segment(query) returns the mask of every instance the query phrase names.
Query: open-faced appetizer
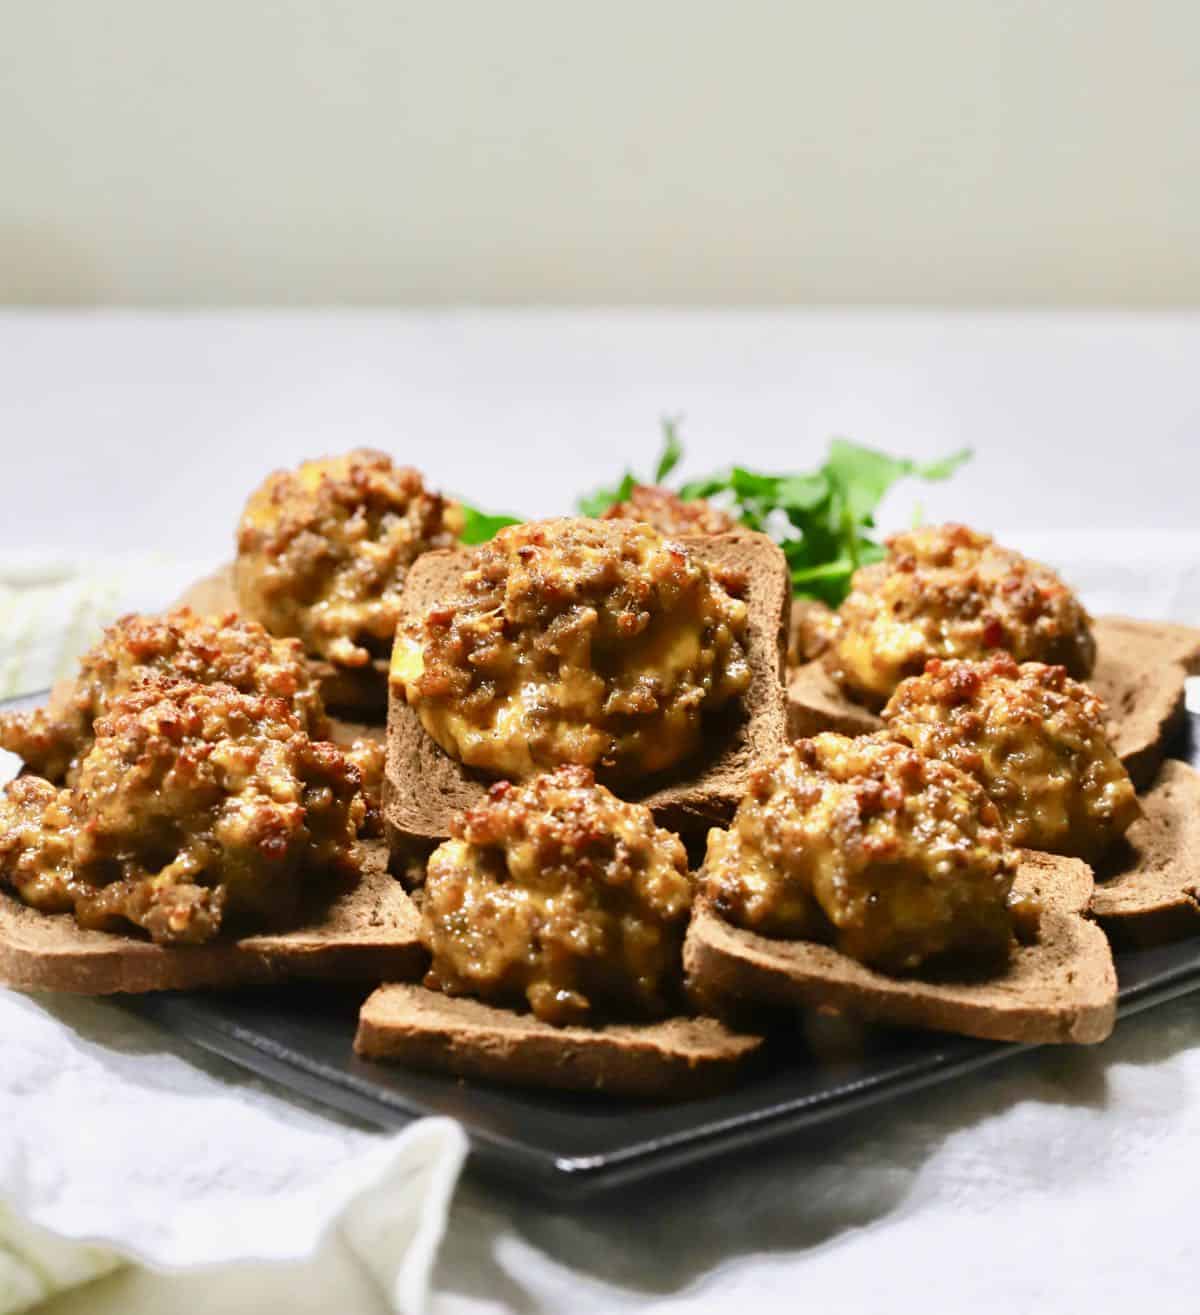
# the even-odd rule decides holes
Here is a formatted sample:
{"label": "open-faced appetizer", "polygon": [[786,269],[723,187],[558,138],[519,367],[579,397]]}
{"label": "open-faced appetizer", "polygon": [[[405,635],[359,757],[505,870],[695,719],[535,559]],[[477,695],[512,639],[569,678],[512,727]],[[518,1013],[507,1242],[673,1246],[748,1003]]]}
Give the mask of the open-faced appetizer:
{"label": "open-faced appetizer", "polygon": [[411,906],[381,860],[380,849],[357,840],[368,810],[359,769],[352,757],[327,740],[314,739],[288,699],[173,676],[152,675],[122,693],[106,692],[105,705],[76,746],[68,786],[29,773],[11,781],[0,795],[0,893],[0,941],[0,979],[11,985],[94,992],[231,984],[296,973],[366,976],[411,972],[417,951]]}
{"label": "open-faced appetizer", "polygon": [[1096,652],[1088,615],[1076,597],[1052,570],[962,525],[920,527],[888,538],[886,559],[856,572],[850,594],[839,609],[825,661],[835,680],[855,699],[873,708],[881,708],[903,678],[921,673],[930,658],[979,658],[996,651],[1008,652],[1019,660],[1062,664],[1073,677],[1085,678],[1092,673]]}
{"label": "open-faced appetizer", "polygon": [[1005,840],[998,811],[975,778],[884,734],[851,738],[828,732],[796,743],[757,769],[730,828],[711,832],[701,883],[701,898],[688,935],[685,962],[692,988],[706,1001],[827,1006],[877,1021],[920,1025],[998,1039],[1037,1041],[1099,1041],[1109,1033],[1115,1016],[1116,978],[1104,933],[1081,917],[1091,893],[1091,873],[1079,861],[1036,855],[1021,861]]}
{"label": "open-faced appetizer", "polygon": [[249,498],[238,529],[234,579],[238,604],[244,614],[261,622],[273,635],[298,637],[307,651],[329,664],[327,703],[359,709],[383,705],[386,665],[398,617],[399,598],[409,568],[423,552],[457,544],[464,523],[459,505],[427,489],[420,474],[379,452],[359,449],[344,456],[303,462],[297,469],[272,473]]}
{"label": "open-faced appetizer", "polygon": [[422,903],[422,937],[432,957],[424,987],[385,986],[364,1005],[356,1045],[360,1054],[502,1081],[665,1097],[692,1094],[732,1075],[759,1042],[730,1032],[715,1020],[684,1016],[681,950],[694,895],[684,847],[678,837],[658,827],[646,806],[622,801],[595,781],[590,768],[572,766],[535,777],[523,786],[501,781],[451,825],[453,834],[429,859]]}
{"label": "open-faced appetizer", "polygon": [[712,534],[726,533],[737,529],[738,521],[726,510],[703,498],[684,500],[675,491],[656,485],[633,484],[626,498],[611,505],[603,514],[603,518],[638,521],[649,525],[663,535]]}
{"label": "open-faced appetizer", "polygon": [[565,763],[586,766],[630,797],[644,798],[676,830],[730,815],[752,756],[783,742],[785,717],[781,683],[788,577],[783,555],[764,535],[748,534],[664,538],[646,524],[615,520],[568,519],[512,526],[475,551],[427,554],[410,572],[392,663],[385,817],[398,834],[433,839],[446,836],[453,813],[472,804],[499,775],[520,779]]}

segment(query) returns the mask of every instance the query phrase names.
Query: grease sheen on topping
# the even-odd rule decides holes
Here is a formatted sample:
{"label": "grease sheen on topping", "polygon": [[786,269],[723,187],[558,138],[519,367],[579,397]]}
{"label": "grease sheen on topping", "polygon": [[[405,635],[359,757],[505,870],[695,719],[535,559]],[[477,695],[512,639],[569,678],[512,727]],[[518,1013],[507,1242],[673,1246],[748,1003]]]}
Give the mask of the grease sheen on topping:
{"label": "grease sheen on topping", "polygon": [[903,678],[921,673],[930,658],[981,658],[995,651],[1006,651],[1019,660],[1062,664],[1074,678],[1087,678],[1095,663],[1095,646],[1088,615],[1074,594],[1050,568],[994,543],[991,537],[958,524],[919,528],[887,539],[887,559],[856,571],[851,592],[838,611],[825,661],[832,675],[851,696],[880,709]]}
{"label": "grease sheen on topping", "polygon": [[509,527],[477,551],[455,594],[399,631],[393,653],[391,679],[417,713],[426,731],[455,759],[498,775],[519,778],[566,763],[592,767],[614,779],[632,779],[674,766],[700,747],[705,716],[738,698],[749,686],[746,603],[736,596],[746,582],[727,574],[718,579],[685,545],[663,538],[649,526],[633,522],[567,519]]}
{"label": "grease sheen on topping", "polygon": [[185,607],[160,616],[126,615],[109,627],[95,646],[80,658],[79,673],[69,694],[29,713],[0,715],[0,746],[19,755],[29,769],[52,781],[73,780],[79,761],[92,745],[94,721],[106,714],[112,700],[155,676],[171,676],[203,684],[224,683],[241,692],[283,699],[312,738],[325,738],[330,731],[321,696],[298,640],[272,638],[259,623],[241,621],[232,613],[205,619]]}
{"label": "grease sheen on topping", "polygon": [[361,860],[355,837],[365,813],[357,767],[331,743],[312,741],[283,700],[241,693],[233,688],[158,677],[113,700],[106,715],[94,723],[95,740],[80,762],[74,787],[62,790],[37,777],[20,777],[0,795],[0,877],[25,901],[47,912],[71,911],[84,928],[114,929],[131,922],[162,944],[200,943],[214,938],[227,918],[268,925],[295,915],[308,885],[357,878]]}
{"label": "grease sheen on topping", "polygon": [[297,470],[273,472],[249,498],[238,529],[235,579],[240,607],[274,634],[298,637],[309,651],[345,667],[364,667],[375,655],[386,656],[398,620],[400,595],[409,567],[424,551],[455,546],[464,526],[460,505],[427,490],[415,469],[395,465],[385,453],[358,449],[344,456],[303,462]]}
{"label": "grease sheen on topping", "polygon": [[1015,863],[1002,834],[997,810],[973,777],[881,734],[856,738],[827,733],[794,743],[774,760],[758,767],[728,831],[710,831],[703,881],[705,892],[728,922],[765,935],[830,942],[846,954],[885,971],[903,974],[944,956],[996,961],[1007,954],[1014,933],[1009,902]]}
{"label": "grease sheen on topping", "polygon": [[680,987],[682,940],[694,892],[680,838],[657,827],[648,808],[618,800],[583,767],[565,767],[520,786],[497,782],[486,799],[455,820],[452,839],[440,846],[429,859],[424,889],[423,937],[433,957],[426,985],[454,994],[472,994],[503,1005],[527,1004],[538,1018],[561,1026],[603,1016],[653,1016],[668,1012]]}
{"label": "grease sheen on topping", "polygon": [[1009,655],[999,655],[981,662],[931,660],[923,675],[903,681],[882,713],[888,728],[926,754],[948,761],[977,778],[998,807],[1007,836],[1014,845],[1084,858],[1098,859],[1141,812],[1128,774],[1106,738],[1103,701],[1092,691],[1068,676],[1064,668],[1035,663],[1017,664]]}

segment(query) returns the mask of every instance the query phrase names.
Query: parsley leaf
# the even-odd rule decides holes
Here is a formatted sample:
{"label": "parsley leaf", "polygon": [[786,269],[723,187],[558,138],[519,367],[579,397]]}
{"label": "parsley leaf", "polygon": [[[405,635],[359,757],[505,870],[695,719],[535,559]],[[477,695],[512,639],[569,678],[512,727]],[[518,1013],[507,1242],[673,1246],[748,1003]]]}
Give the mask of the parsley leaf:
{"label": "parsley leaf", "polygon": [[460,504],[464,514],[465,524],[461,538],[461,542],[467,545],[475,545],[491,540],[499,530],[507,526],[521,523],[518,519],[511,516],[485,513],[465,504]]}
{"label": "parsley leaf", "polygon": [[[930,481],[947,479],[972,456],[968,449],[926,464],[892,456],[841,437],[832,439],[825,462],[813,472],[772,476],[736,465],[727,471],[682,483],[676,491],[681,500],[716,499],[747,528],[772,534],[781,544],[791,569],[794,592],[837,606],[847,595],[854,570],[884,557],[884,549],[870,534],[880,502],[897,481],[908,477]],[[663,484],[683,459],[677,419],[663,419],[664,446],[656,468],[655,483]],[[628,471],[619,486],[579,499],[581,514],[599,515],[615,502],[626,500],[636,478]]]}

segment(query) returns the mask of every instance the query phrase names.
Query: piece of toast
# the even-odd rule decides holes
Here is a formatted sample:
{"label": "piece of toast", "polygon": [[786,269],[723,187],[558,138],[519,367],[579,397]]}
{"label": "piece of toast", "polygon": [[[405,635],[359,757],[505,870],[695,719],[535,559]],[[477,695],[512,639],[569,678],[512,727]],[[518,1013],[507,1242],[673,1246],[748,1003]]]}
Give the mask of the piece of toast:
{"label": "piece of toast", "polygon": [[[641,789],[622,785],[621,797],[648,804],[660,825],[686,836],[696,836],[728,820],[742,796],[751,764],[778,751],[788,740],[782,676],[791,594],[786,558],[772,540],[763,535],[742,531],[718,536],[682,536],[679,540],[712,567],[741,569],[747,573],[748,641],[751,685],[737,707],[718,711],[706,732],[706,753],[671,776],[659,777]],[[481,798],[494,778],[469,769],[448,755],[426,732],[401,691],[393,690],[389,699],[387,763],[383,806],[389,839],[399,851],[409,840],[428,841],[447,837],[451,818]],[[404,615],[421,615],[434,603],[454,593],[469,562],[469,550],[444,550],[424,554],[411,568],[402,600]]]}
{"label": "piece of toast", "polygon": [[1101,617],[1096,620],[1097,664],[1089,683],[1107,704],[1112,743],[1138,790],[1143,790],[1154,780],[1171,740],[1185,718],[1185,679],[1200,667],[1200,631],[1177,625],[1116,617]]}
{"label": "piece of toast", "polygon": [[[1100,617],[1093,622],[1098,652],[1097,665],[1089,684],[1103,697],[1108,708],[1111,739],[1137,788],[1144,789],[1154,778],[1169,743],[1184,715],[1184,677],[1200,669],[1200,629],[1119,617]],[[793,738],[829,730],[851,735],[868,733],[883,725],[878,717],[843,694],[818,660],[791,669],[788,676],[788,729]]]}
{"label": "piece of toast", "polygon": [[375,990],[362,1007],[355,1043],[356,1052],[365,1059],[393,1061],[426,1070],[520,1086],[549,1088],[664,1100],[693,1097],[727,1086],[761,1045],[760,1037],[732,1032],[715,1019],[678,1017],[646,1024],[623,1023],[597,1027],[556,1027],[526,1014],[494,1007],[468,997],[452,997],[416,985],[394,984]]}
{"label": "piece of toast", "polygon": [[1200,933],[1200,773],[1180,761],[1167,760],[1152,788],[1140,798],[1144,815],[1132,825],[1110,859],[1098,872],[1091,904],[1092,914],[1117,944],[1154,944]]}
{"label": "piece of toast", "polygon": [[363,876],[353,889],[338,896],[305,924],[290,930],[195,946],[163,947],[137,936],[80,929],[70,914],[50,915],[28,907],[10,893],[0,891],[0,985],[21,990],[47,990],[93,995],[270,983],[290,978],[321,978],[372,983],[420,977],[428,959],[419,937],[420,918],[407,892],[387,870],[387,852],[382,842],[367,843]]}
{"label": "piece of toast", "polygon": [[[381,724],[386,717],[388,660],[379,657],[363,668],[338,667],[321,658],[309,657],[309,664],[319,685],[327,709],[351,720]],[[187,606],[200,615],[217,615],[240,610],[235,586],[233,564],[228,564],[191,585],[177,601],[175,606]]]}
{"label": "piece of toast", "polygon": [[772,939],[730,926],[703,899],[696,905],[685,943],[684,964],[690,987],[706,1000],[828,1008],[877,1023],[934,1029],[994,1040],[1028,1043],[1096,1043],[1110,1035],[1115,1017],[1117,981],[1110,948],[1103,931],[1084,917],[1093,889],[1092,871],[1080,860],[1024,851],[1015,888],[1037,894],[1043,907],[1037,943],[1014,947],[1005,973],[994,978],[954,981],[888,976],[822,943]]}

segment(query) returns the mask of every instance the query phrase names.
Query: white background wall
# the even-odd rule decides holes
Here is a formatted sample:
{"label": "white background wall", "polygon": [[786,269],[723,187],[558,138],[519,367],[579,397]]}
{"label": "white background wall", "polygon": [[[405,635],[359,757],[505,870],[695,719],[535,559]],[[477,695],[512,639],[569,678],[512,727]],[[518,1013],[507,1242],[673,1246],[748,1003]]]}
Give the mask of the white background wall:
{"label": "white background wall", "polygon": [[0,0],[0,301],[121,304],[545,302],[1067,304],[1175,305],[1200,302],[1200,4],[1190,0],[616,0],[590,4],[569,0],[214,0]]}

